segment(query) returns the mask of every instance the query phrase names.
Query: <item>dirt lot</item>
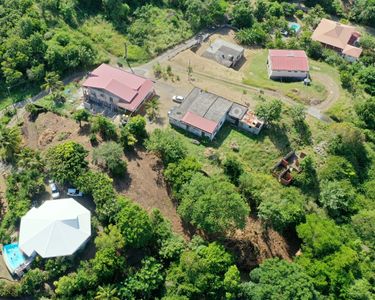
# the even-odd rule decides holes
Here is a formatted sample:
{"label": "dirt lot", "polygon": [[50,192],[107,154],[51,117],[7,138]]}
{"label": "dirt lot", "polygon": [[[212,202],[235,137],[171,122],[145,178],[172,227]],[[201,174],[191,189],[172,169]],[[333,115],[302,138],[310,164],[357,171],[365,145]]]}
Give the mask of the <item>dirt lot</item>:
{"label": "dirt lot", "polygon": [[[153,155],[141,150],[123,157],[128,161],[128,173],[123,180],[116,182],[116,189],[123,194],[139,204],[149,211],[153,208],[157,208],[161,210],[162,214],[172,222],[173,228],[176,232],[183,234],[183,230],[180,219],[172,202],[168,195],[165,183],[161,175],[161,168],[160,161]],[[72,120],[64,118],[49,112],[44,114],[40,114],[35,122],[30,122],[25,114],[24,125],[22,129],[25,144],[34,149],[38,149],[42,151],[65,140],[73,140],[83,145],[90,153],[93,149],[89,141],[87,127],[79,128],[78,124]]]}
{"label": "dirt lot", "polygon": [[181,220],[176,211],[176,207],[168,195],[166,186],[162,174],[162,165],[160,160],[154,155],[141,150],[127,155],[128,159],[128,175],[124,181],[118,181],[115,185],[118,192],[135,201],[148,211],[150,211],[154,208],[159,209],[163,215],[171,221],[174,231],[183,235],[185,235]]}
{"label": "dirt lot", "polygon": [[235,253],[238,260],[239,265],[248,270],[254,268],[266,259],[270,258],[277,257],[291,261],[293,256],[295,255],[299,248],[298,242],[295,242],[297,237],[293,237],[293,243],[277,232],[271,229],[265,229],[260,220],[249,216],[245,229],[236,231],[231,238],[226,241],[227,247]]}

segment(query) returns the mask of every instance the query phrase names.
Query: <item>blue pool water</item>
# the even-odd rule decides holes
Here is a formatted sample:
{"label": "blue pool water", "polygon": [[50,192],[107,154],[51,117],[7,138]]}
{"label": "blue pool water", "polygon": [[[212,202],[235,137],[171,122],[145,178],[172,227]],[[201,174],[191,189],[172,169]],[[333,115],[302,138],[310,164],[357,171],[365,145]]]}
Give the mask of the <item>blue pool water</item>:
{"label": "blue pool water", "polygon": [[295,31],[296,32],[298,32],[299,31],[301,26],[297,23],[289,23],[289,28]]}
{"label": "blue pool water", "polygon": [[6,264],[12,273],[20,266],[26,261],[26,258],[19,248],[18,243],[14,243],[12,244],[4,245],[3,248],[3,257]]}

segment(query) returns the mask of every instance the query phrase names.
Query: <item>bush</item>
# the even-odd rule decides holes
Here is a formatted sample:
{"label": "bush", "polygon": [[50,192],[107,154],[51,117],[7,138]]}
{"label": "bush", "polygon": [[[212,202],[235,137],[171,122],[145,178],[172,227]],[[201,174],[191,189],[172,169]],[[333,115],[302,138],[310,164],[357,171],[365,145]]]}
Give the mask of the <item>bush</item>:
{"label": "bush", "polygon": [[150,151],[156,152],[162,160],[165,166],[172,162],[176,163],[177,162],[186,157],[187,151],[186,147],[183,144],[181,140],[174,131],[170,130],[165,130],[155,129],[147,141],[146,144],[147,149]]}
{"label": "bush", "polygon": [[95,116],[92,120],[92,125],[91,129],[92,133],[99,133],[104,140],[116,140],[117,138],[117,133],[115,125],[109,120],[106,117],[102,116]]}
{"label": "bush", "polygon": [[114,142],[106,142],[108,143],[101,144],[98,148],[94,149],[93,154],[93,162],[101,166],[110,172],[113,176],[117,177],[124,176],[127,166],[126,161],[122,160],[123,152],[122,146]]}
{"label": "bush", "polygon": [[241,164],[234,156],[230,156],[226,158],[223,164],[224,173],[229,179],[232,183],[237,185],[239,182],[239,178],[243,172],[243,169]]}
{"label": "bush", "polygon": [[66,142],[52,147],[47,151],[46,162],[48,170],[51,174],[54,179],[61,184],[72,183],[83,173],[87,170],[88,164],[86,159],[88,152],[83,146],[75,142],[71,141]]}

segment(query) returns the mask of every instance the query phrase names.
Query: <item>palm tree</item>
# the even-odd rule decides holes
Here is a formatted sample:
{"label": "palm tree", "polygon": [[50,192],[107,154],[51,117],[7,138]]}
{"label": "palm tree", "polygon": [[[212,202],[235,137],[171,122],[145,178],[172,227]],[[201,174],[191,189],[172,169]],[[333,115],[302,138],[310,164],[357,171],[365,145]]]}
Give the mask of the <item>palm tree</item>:
{"label": "palm tree", "polygon": [[62,81],[60,81],[60,76],[55,72],[49,72],[45,77],[45,83],[40,87],[43,89],[49,94],[51,94],[54,102],[58,102],[62,97],[61,92],[63,89],[64,85]]}
{"label": "palm tree", "polygon": [[8,128],[4,126],[0,126],[0,159],[7,162],[13,162],[15,158],[15,155],[19,152],[21,140],[19,128],[17,127]]}
{"label": "palm tree", "polygon": [[150,120],[154,120],[158,115],[159,111],[159,103],[155,97],[148,102],[147,101],[146,108],[146,113],[147,115]]}
{"label": "palm tree", "polygon": [[95,300],[119,300],[121,299],[117,297],[118,292],[116,287],[112,285],[107,285],[105,286],[99,286],[97,293],[95,297]]}

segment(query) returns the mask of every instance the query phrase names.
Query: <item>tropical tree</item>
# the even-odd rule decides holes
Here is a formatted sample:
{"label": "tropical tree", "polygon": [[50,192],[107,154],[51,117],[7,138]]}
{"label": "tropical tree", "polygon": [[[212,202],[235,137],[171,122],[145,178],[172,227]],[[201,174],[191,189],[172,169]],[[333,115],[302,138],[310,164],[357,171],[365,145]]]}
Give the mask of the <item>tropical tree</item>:
{"label": "tropical tree", "polygon": [[356,112],[360,119],[367,128],[371,129],[375,129],[375,97],[373,97],[365,100],[359,104],[355,106],[355,108]]}
{"label": "tropical tree", "polygon": [[3,125],[0,125],[0,159],[6,162],[14,162],[16,157],[17,153],[19,153],[20,149],[21,138],[19,128],[17,127],[8,128]]}
{"label": "tropical tree", "polygon": [[192,178],[183,188],[182,193],[182,199],[178,211],[184,220],[203,230],[208,234],[215,235],[224,235],[228,232],[237,228],[244,228],[250,210],[248,205],[242,197],[236,190],[235,186],[229,182],[218,177],[206,177],[198,172]]}
{"label": "tropical tree", "polygon": [[277,258],[273,259],[268,259],[257,268],[250,273],[250,281],[241,285],[242,293],[245,299],[276,299],[285,300],[294,299],[298,300],[315,299],[317,296],[312,280],[304,271],[302,267],[294,263],[290,263],[286,261]]}
{"label": "tropical tree", "polygon": [[92,118],[92,125],[91,130],[93,134],[99,133],[101,137],[105,140],[116,140],[118,136],[117,133],[116,126],[107,118],[103,116],[96,116]]}
{"label": "tropical tree", "polygon": [[118,293],[117,288],[113,285],[107,285],[105,286],[99,286],[97,293],[94,299],[97,300],[119,300],[121,299],[117,297]]}
{"label": "tropical tree", "polygon": [[52,147],[47,151],[46,158],[46,162],[47,168],[55,180],[61,184],[74,182],[81,174],[87,170],[88,162],[87,164],[86,158],[88,151],[81,145],[73,141],[68,141],[66,142]]}
{"label": "tropical tree", "polygon": [[79,127],[81,128],[81,123],[82,121],[86,121],[87,122],[89,120],[90,114],[87,110],[83,109],[79,109],[73,113],[73,119],[77,122],[79,123]]}
{"label": "tropical tree", "polygon": [[60,77],[58,73],[54,72],[50,72],[46,74],[45,79],[45,83],[41,85],[41,88],[47,92],[47,93],[52,95],[52,99],[54,102],[58,102],[62,100],[63,98],[61,92],[63,89],[64,85],[62,81],[60,81]]}
{"label": "tropical tree", "polygon": [[187,150],[181,139],[178,137],[174,131],[168,129],[166,130],[155,129],[152,133],[149,138],[146,142],[146,146],[149,151],[152,151],[159,155],[163,162],[165,166],[172,162],[177,162],[182,159],[186,157]]}
{"label": "tropical tree", "polygon": [[274,100],[267,102],[262,103],[257,106],[255,112],[257,116],[261,119],[262,119],[267,123],[271,124],[280,120],[281,116],[282,108],[282,103],[280,100],[274,99]]}
{"label": "tropical tree", "polygon": [[123,176],[126,171],[127,163],[122,159],[123,153],[123,149],[121,145],[114,142],[107,142],[102,144],[97,148],[94,149],[93,154],[93,160],[94,164],[100,165],[107,170],[114,176]]}
{"label": "tropical tree", "polygon": [[159,111],[159,103],[157,98],[155,97],[154,97],[146,103],[146,113],[149,119],[152,120],[156,119],[158,115]]}

